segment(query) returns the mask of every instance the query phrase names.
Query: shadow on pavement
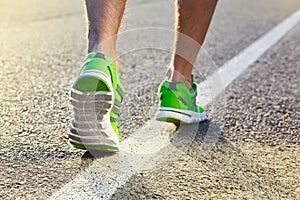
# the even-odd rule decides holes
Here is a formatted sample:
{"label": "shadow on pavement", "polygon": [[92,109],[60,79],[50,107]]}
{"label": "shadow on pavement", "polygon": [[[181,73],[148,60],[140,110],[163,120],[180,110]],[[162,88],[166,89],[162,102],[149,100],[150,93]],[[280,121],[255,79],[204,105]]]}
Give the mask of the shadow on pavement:
{"label": "shadow on pavement", "polygon": [[[127,151],[121,151],[117,154],[113,153],[107,153],[94,151],[92,152],[87,151],[81,158],[81,163],[83,168],[92,162],[99,159],[103,162],[102,158],[106,159],[105,163],[111,167],[117,169],[120,167],[112,167],[114,165],[118,166],[120,165],[128,167],[128,171],[135,171],[153,170],[160,166],[174,161],[185,154],[194,157],[202,157],[209,153],[214,149],[222,144],[222,146],[233,146],[223,137],[220,127],[208,120],[197,124],[182,124],[176,128],[176,132],[163,132],[163,130],[159,133],[150,138],[144,137],[133,139],[130,143],[130,145],[139,147],[140,146],[144,147],[142,150],[138,149],[126,152]],[[164,140],[166,136],[166,142],[155,145],[155,141],[159,143]],[[149,141],[150,139],[150,143],[146,143]]]}
{"label": "shadow on pavement", "polygon": [[91,160],[95,159],[102,158],[114,155],[116,153],[112,153],[97,151],[87,151],[82,155],[81,159],[84,160],[88,160],[92,159]]}
{"label": "shadow on pavement", "polygon": [[171,144],[175,146],[179,150],[191,156],[203,156],[207,154],[215,148],[219,148],[220,145],[234,147],[222,134],[220,127],[209,120],[206,120],[198,124],[181,124],[178,129],[175,133],[170,135],[170,140]]}

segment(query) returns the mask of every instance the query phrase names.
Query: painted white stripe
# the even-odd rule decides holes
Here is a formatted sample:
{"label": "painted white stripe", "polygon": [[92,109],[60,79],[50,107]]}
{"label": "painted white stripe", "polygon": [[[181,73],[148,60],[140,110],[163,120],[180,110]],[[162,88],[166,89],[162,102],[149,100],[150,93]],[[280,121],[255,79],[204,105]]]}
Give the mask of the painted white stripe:
{"label": "painted white stripe", "polygon": [[[170,142],[170,132],[175,129],[173,125],[159,122],[152,119],[144,126],[138,130],[127,139],[121,142],[121,152],[115,155],[96,160],[89,166],[76,176],[77,177],[51,196],[50,199],[109,199],[119,187],[125,184],[128,179],[138,171],[148,169],[152,169],[165,160],[170,159],[174,156],[180,156],[182,149],[179,147],[185,147],[187,142],[191,142],[195,135],[197,127],[183,126],[183,132],[186,134],[174,134],[180,137],[174,137],[176,142]],[[300,20],[300,10],[299,10],[279,24],[251,45],[221,67],[218,71],[211,75],[203,82],[199,86],[202,94],[207,93],[206,99],[201,96],[201,103],[205,105],[209,104],[215,97],[222,93],[225,88],[245,70],[257,60],[262,55],[288,33]],[[215,81],[220,79],[222,76],[223,88],[216,85]]]}
{"label": "painted white stripe", "polygon": [[[200,83],[198,88],[201,93],[201,99],[197,100],[199,104],[204,106],[211,102],[215,97],[222,93],[225,88],[244,71],[250,66],[271,47],[275,44],[289,32],[293,27],[299,23],[300,19],[300,10],[299,10],[293,14],[282,22],[276,26],[237,55],[233,58],[227,62],[221,67],[213,74],[207,77],[207,78],[204,82]],[[216,80],[219,80],[221,77],[223,84],[223,88],[216,84]]]}

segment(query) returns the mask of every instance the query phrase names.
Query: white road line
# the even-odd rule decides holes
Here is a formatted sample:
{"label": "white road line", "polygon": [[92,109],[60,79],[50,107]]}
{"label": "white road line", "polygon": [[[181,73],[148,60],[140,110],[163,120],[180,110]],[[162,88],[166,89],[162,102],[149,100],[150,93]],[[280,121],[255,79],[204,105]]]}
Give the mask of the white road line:
{"label": "white road line", "polygon": [[221,67],[215,73],[211,75],[203,82],[199,84],[199,90],[202,91],[200,95],[211,94],[208,96],[201,96],[201,99],[199,101],[200,105],[205,105],[207,104],[222,92],[221,88],[217,86],[214,82],[221,77],[224,87],[225,88],[244,71],[250,66],[271,47],[275,44],[289,32],[293,27],[299,23],[300,19],[300,10],[299,10],[280,23],[268,32],[242,51],[237,55],[233,58],[227,62]]}
{"label": "white road line", "polygon": [[[172,159],[172,157],[180,156],[184,147],[189,146],[186,144],[193,140],[198,127],[188,126],[183,126],[180,131],[186,134],[173,134],[177,137],[170,138],[170,129],[174,131],[174,125],[158,122],[152,119],[144,126],[138,130],[127,139],[121,142],[121,150],[118,154],[108,157],[98,159],[76,176],[77,177],[51,196],[50,199],[109,199],[117,189],[126,183],[130,177],[140,170],[153,169],[159,164],[165,160]],[[232,59],[226,63],[213,74],[209,76],[206,80],[199,85],[202,94],[206,93],[211,95],[203,99],[201,95],[201,101],[203,105],[207,105],[216,97],[223,92],[224,89],[245,70],[251,65],[271,47],[287,34],[291,29],[299,23],[300,19],[300,9],[260,38]],[[223,88],[217,86],[215,82],[220,79],[221,76],[223,83]]]}

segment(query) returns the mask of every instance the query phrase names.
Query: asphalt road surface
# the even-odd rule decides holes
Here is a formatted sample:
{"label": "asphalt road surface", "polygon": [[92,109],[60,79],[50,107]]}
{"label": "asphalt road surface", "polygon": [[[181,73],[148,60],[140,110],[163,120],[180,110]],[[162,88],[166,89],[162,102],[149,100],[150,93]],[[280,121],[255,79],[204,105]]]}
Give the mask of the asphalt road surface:
{"label": "asphalt road surface", "polygon": [[[116,189],[110,197],[116,199],[300,199],[300,92],[300,24],[296,24],[282,39],[269,49],[242,74],[230,84],[222,94],[207,106],[208,121],[199,126],[202,131],[189,146],[183,149],[182,154],[174,159],[168,159],[148,170],[138,170]],[[95,163],[107,159],[101,154],[98,159],[83,151],[77,150],[68,144],[67,133],[72,114],[72,110],[68,100],[68,92],[86,53],[86,32],[83,2],[72,0],[54,0],[50,1],[32,0],[13,1],[0,0],[0,160],[0,199],[47,199],[61,191],[81,173]],[[152,117],[157,103],[156,91],[171,57],[174,2],[170,0],[131,0],[128,6],[121,31],[119,43],[120,62],[122,65],[121,78],[127,92],[119,123],[122,140],[132,138],[132,134]],[[203,81],[208,76],[290,15],[300,9],[300,0],[268,0],[262,1],[240,0],[223,0],[219,3],[201,55],[195,71],[199,81]],[[55,198],[97,199],[106,198],[102,191],[93,191],[93,195],[86,197],[83,190],[79,193],[77,188],[73,193],[57,196]],[[210,128],[217,137],[212,144],[206,144],[205,126]],[[101,183],[101,177],[94,176],[93,184]],[[102,169],[93,168],[95,175]]]}

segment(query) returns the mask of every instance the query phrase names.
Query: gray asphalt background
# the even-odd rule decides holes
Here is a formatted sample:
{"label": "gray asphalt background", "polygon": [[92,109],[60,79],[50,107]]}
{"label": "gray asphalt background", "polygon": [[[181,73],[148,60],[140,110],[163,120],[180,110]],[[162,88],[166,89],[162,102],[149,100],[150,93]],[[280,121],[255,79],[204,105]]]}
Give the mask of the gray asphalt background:
{"label": "gray asphalt background", "polygon": [[[222,99],[226,101],[226,107],[220,107],[224,102],[215,101],[208,107],[207,112],[211,124],[221,131],[223,136],[207,154],[201,156],[199,148],[203,142],[200,136],[189,149],[186,155],[153,171],[142,172],[132,177],[123,187],[118,189],[113,199],[207,199],[211,198],[238,199],[300,199],[300,147],[299,121],[300,33],[300,25],[297,25],[288,35],[264,55],[240,77],[229,86]],[[68,92],[86,52],[86,34],[83,2],[73,0],[55,0],[51,1],[27,0],[15,2],[6,0],[0,0],[0,156],[1,160],[0,177],[0,199],[44,199],[73,179],[79,171],[88,165],[93,159],[68,145],[66,136],[72,115],[72,111],[68,101]],[[215,63],[219,67],[270,29],[292,13],[300,8],[300,2],[296,0],[269,0],[261,1],[239,0],[221,0],[218,6],[204,47]],[[156,104],[156,89],[164,75],[164,71],[170,59],[170,52],[156,49],[143,49],[128,53],[126,49],[133,49],[140,44],[155,43],[162,43],[171,39],[169,34],[159,37],[146,29],[140,29],[120,39],[119,44],[120,53],[127,53],[120,58],[122,66],[121,78],[127,91],[120,122],[120,129],[123,139],[127,137],[138,127],[148,120],[152,113],[146,109]],[[161,27],[173,29],[173,0],[136,1],[132,0],[129,4],[121,31],[147,27]],[[201,73],[204,77],[213,72],[215,68],[200,66]],[[224,116],[218,118],[218,108],[225,112]]]}

